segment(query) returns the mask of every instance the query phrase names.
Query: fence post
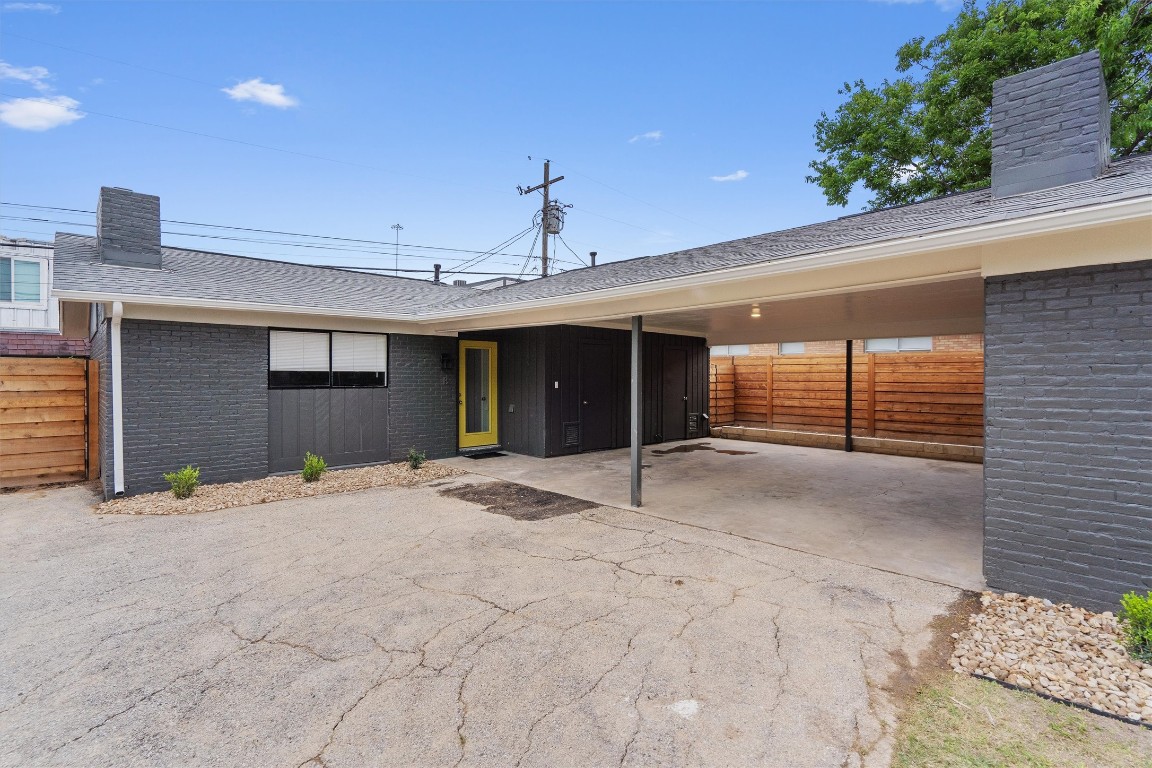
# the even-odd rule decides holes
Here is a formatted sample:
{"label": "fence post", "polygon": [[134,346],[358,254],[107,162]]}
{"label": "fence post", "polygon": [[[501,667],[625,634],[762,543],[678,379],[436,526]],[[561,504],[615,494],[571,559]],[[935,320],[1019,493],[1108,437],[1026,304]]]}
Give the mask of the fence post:
{"label": "fence post", "polygon": [[867,435],[871,437],[875,437],[876,388],[875,353],[867,353],[866,357],[867,361]]}
{"label": "fence post", "polygon": [[85,405],[86,409],[86,475],[88,480],[93,480],[100,476],[100,465],[99,392],[99,361],[90,359],[86,363],[87,388]]}
{"label": "fence post", "polygon": [[844,452],[853,452],[852,420],[853,414],[853,341],[849,338],[846,342],[845,357],[845,409]]}
{"label": "fence post", "polygon": [[765,376],[766,388],[766,398],[765,425],[767,429],[773,429],[773,397],[774,393],[773,389],[774,385],[773,380],[773,368],[774,356],[766,356],[766,372]]}

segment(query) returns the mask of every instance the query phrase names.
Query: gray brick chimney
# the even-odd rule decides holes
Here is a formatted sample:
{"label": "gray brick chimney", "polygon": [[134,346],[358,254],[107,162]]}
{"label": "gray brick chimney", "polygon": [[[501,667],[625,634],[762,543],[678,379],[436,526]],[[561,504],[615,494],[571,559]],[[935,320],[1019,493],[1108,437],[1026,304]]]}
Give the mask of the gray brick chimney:
{"label": "gray brick chimney", "polygon": [[161,259],[160,206],[159,197],[134,192],[127,189],[111,187],[101,187],[97,213],[97,235],[99,256],[103,263],[116,265],[159,269],[162,265]]}
{"label": "gray brick chimney", "polygon": [[1091,179],[1100,176],[1108,164],[1110,145],[1110,116],[1108,96],[1098,51],[1092,51],[999,80],[994,83],[991,119],[992,141],[992,192],[994,197],[1009,196]]}

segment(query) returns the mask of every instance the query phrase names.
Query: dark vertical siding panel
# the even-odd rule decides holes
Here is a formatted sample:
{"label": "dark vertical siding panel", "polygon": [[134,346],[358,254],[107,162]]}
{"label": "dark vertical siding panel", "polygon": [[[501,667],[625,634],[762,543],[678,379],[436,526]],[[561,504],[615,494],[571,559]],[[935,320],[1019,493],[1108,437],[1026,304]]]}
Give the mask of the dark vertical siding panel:
{"label": "dark vertical siding panel", "polygon": [[[550,326],[542,328],[512,329],[462,335],[463,339],[495,341],[500,344],[501,444],[506,450],[538,456],[554,456],[577,451],[564,446],[564,425],[580,419],[580,344],[586,341],[607,343],[610,350],[604,364],[611,366],[614,391],[613,416],[615,448],[627,446],[629,438],[630,335],[628,331],[577,326]],[[707,407],[707,348],[702,338],[647,333],[645,337],[644,381],[642,389],[645,400],[644,439],[646,443],[655,442],[660,432],[663,352],[666,346],[672,345],[687,350],[689,413],[703,413]],[[701,421],[700,436],[707,434],[705,422]],[[509,404],[515,404],[515,412],[508,413]]]}
{"label": "dark vertical siding panel", "polygon": [[271,390],[269,401],[270,438],[269,445],[269,471],[288,471],[302,468],[304,454],[309,451],[319,454],[333,467],[385,461],[389,459],[388,420],[389,390],[382,388],[336,388],[308,390]]}
{"label": "dark vertical siding panel", "polygon": [[498,343],[498,393],[499,439],[502,447],[510,451],[543,457],[546,452],[546,371],[545,364],[546,328],[525,328],[467,334],[459,337],[464,340],[489,341]]}

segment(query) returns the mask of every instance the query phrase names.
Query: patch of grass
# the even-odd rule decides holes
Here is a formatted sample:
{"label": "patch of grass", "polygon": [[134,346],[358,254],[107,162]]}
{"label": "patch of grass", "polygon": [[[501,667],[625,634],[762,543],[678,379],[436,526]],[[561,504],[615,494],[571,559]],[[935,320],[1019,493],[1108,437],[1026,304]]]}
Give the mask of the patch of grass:
{"label": "patch of grass", "polygon": [[904,710],[892,768],[1148,768],[1152,768],[1152,731],[1099,716],[1021,692],[1009,690],[989,682],[951,673],[941,676],[920,691]]}

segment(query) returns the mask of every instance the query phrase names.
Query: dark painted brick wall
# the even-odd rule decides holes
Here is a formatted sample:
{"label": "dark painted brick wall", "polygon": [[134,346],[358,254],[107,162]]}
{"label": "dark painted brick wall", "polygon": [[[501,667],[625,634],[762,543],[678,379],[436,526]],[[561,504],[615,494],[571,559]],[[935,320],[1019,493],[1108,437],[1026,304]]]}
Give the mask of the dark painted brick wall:
{"label": "dark painted brick wall", "polygon": [[990,587],[1070,601],[1092,609],[1114,609],[1121,592],[1152,590],[1152,260],[1135,263],[1041,272],[990,279],[985,282],[986,300],[985,574]]}
{"label": "dark painted brick wall", "polygon": [[91,341],[90,357],[99,362],[99,437],[101,484],[105,497],[110,498],[114,491],[114,470],[111,366],[110,361],[110,321],[104,317],[102,307],[97,304],[98,320],[95,333]]}
{"label": "dark painted brick wall", "polygon": [[[405,457],[410,446],[427,452],[428,458],[442,458],[455,455],[457,443],[457,339],[447,337],[392,334],[390,338],[389,378],[390,400],[389,427],[389,445],[392,458],[397,461]],[[450,354],[454,369],[445,373],[441,367],[441,354]]]}
{"label": "dark painted brick wall", "polygon": [[200,467],[204,484],[265,477],[268,467],[267,328],[257,327],[127,320],[122,321],[121,338],[123,357],[125,482],[128,494],[167,489],[162,473],[190,464]]}

